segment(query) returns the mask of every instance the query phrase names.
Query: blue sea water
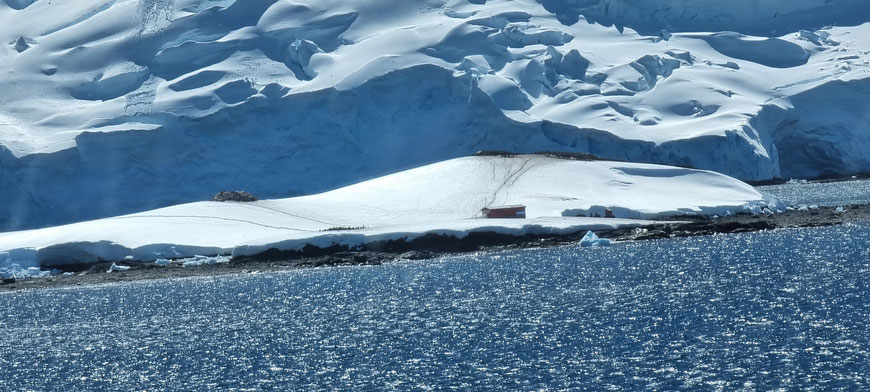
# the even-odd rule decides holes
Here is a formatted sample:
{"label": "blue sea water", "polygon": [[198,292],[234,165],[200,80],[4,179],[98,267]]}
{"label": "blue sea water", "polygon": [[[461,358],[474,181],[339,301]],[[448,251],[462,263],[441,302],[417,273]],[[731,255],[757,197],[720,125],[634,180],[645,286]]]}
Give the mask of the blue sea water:
{"label": "blue sea water", "polygon": [[870,226],[866,223],[815,229],[796,229],[615,244],[609,248],[562,247],[464,255],[434,260],[214,278],[200,278],[0,294],[0,390],[71,391],[98,390],[146,391],[209,390],[253,391],[268,390],[461,390],[465,391],[648,390],[718,390],[849,391],[870,389]]}
{"label": "blue sea water", "polygon": [[815,183],[790,183],[756,187],[761,192],[767,193],[798,205],[803,204],[825,206],[840,206],[852,204],[870,204],[870,180],[865,179],[835,182]]}

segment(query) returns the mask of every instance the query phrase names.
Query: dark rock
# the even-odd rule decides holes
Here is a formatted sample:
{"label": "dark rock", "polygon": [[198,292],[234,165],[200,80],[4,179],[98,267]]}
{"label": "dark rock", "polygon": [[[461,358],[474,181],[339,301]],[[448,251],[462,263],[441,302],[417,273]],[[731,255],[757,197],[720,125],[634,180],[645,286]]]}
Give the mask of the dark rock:
{"label": "dark rock", "polygon": [[586,153],[555,151],[540,151],[529,154],[498,150],[481,150],[472,155],[474,156],[481,157],[493,156],[498,157],[532,156],[535,155],[542,155],[547,157],[567,160],[590,161],[610,161],[610,159],[605,159],[592,154]]}
{"label": "dark rock", "polygon": [[3,278],[2,280],[2,284],[12,284],[16,283],[16,279],[14,278]]}
{"label": "dark rock", "polygon": [[650,230],[646,232],[638,235],[633,239],[642,240],[655,239],[659,239],[670,238],[669,234],[661,230]]}
{"label": "dark rock", "polygon": [[14,47],[17,52],[21,53],[30,48],[30,46],[26,41],[24,37],[19,37],[14,46]]}
{"label": "dark rock", "polygon": [[434,253],[427,251],[409,251],[399,255],[399,259],[412,260],[421,260],[430,259],[434,257]]}
{"label": "dark rock", "polygon": [[335,226],[320,230],[321,231],[339,231],[358,230],[364,229],[367,227],[363,226]]}
{"label": "dark rock", "polygon": [[513,157],[521,154],[518,153],[500,150],[483,150],[476,152],[473,156],[487,156],[508,157]]}
{"label": "dark rock", "polygon": [[536,154],[544,155],[548,157],[566,160],[587,161],[609,161],[609,159],[604,159],[595,155],[587,153],[568,152],[556,151],[543,151]]}
{"label": "dark rock", "polygon": [[223,191],[216,194],[210,201],[227,202],[229,201],[234,202],[251,202],[259,200],[255,196],[247,192],[243,191]]}

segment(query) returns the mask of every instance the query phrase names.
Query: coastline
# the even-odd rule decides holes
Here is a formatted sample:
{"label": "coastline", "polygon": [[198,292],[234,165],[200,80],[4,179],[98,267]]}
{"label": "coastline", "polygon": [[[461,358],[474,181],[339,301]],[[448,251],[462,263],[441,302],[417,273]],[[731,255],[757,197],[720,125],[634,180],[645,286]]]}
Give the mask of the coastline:
{"label": "coastline", "polygon": [[[274,248],[252,256],[236,257],[225,263],[185,268],[178,264],[159,266],[153,263],[127,262],[118,264],[131,267],[126,271],[106,272],[113,263],[99,262],[65,267],[73,275],[57,275],[17,280],[9,279],[0,282],[0,293],[25,290],[85,286],[146,280],[233,275],[346,265],[376,265],[401,260],[421,260],[473,252],[564,246],[578,243],[586,231],[582,231],[568,234],[544,236],[536,235],[517,236],[488,232],[472,233],[462,238],[431,234],[410,241],[396,240],[368,243],[357,249],[338,246],[323,248],[310,246],[298,251],[281,251]],[[660,223],[644,226],[642,230],[628,228],[596,231],[597,236],[617,242],[673,238],[718,234],[741,233],[776,229],[827,226],[856,221],[870,221],[870,205],[848,205],[839,212],[838,207],[820,207],[816,209],[795,210],[777,214],[759,215],[740,214],[713,219],[702,217],[681,216],[671,217],[676,223]]]}

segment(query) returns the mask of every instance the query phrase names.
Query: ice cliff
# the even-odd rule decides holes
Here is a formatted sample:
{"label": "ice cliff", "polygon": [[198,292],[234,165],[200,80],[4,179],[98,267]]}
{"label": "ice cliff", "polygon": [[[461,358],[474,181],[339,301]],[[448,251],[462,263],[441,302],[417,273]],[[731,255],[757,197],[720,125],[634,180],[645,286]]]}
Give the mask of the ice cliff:
{"label": "ice cliff", "polygon": [[408,168],[488,149],[524,152],[547,150],[586,152],[621,160],[682,165],[718,171],[745,180],[826,175],[870,170],[870,23],[870,6],[863,0],[735,1],[524,0],[366,1],[329,0],[1,0],[0,9],[0,135],[0,231],[36,227],[140,211],[190,201],[205,200],[223,189],[245,189],[262,198],[284,197],[321,191]]}

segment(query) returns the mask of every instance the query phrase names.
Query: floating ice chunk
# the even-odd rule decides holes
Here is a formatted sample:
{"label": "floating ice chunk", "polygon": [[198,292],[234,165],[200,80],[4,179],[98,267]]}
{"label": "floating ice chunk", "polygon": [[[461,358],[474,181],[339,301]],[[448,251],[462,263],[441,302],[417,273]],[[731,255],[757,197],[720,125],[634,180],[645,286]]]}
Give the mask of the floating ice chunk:
{"label": "floating ice chunk", "polygon": [[127,266],[123,266],[113,263],[108,270],[107,273],[110,273],[114,271],[123,272],[123,271],[127,271],[132,267]]}
{"label": "floating ice chunk", "polygon": [[197,260],[190,260],[182,263],[182,267],[188,268],[189,267],[197,267],[203,265],[203,263]]}
{"label": "floating ice chunk", "polygon": [[748,203],[743,205],[743,209],[746,211],[755,215],[761,214],[762,212],[762,208],[759,204],[755,203]]}
{"label": "floating ice chunk", "polygon": [[808,210],[808,206],[804,204],[802,204],[798,206],[797,210],[800,211],[804,211]]}
{"label": "floating ice chunk", "polygon": [[761,207],[767,207],[771,212],[776,213],[784,212],[788,209],[788,205],[793,204],[790,202],[784,201],[774,196],[769,194],[763,193],[764,201]]}
{"label": "floating ice chunk", "polygon": [[611,243],[609,239],[602,239],[597,236],[594,232],[588,231],[585,236],[581,239],[580,244],[581,247],[594,247],[609,246]]}
{"label": "floating ice chunk", "polygon": [[182,267],[196,267],[204,265],[211,265],[227,263],[231,260],[230,256],[222,256],[222,255],[210,257],[208,256],[197,255],[193,257],[181,260],[182,264]]}
{"label": "floating ice chunk", "polygon": [[170,263],[170,259],[160,258],[156,260],[155,263],[156,264],[160,266],[168,266]]}
{"label": "floating ice chunk", "polygon": [[49,271],[44,271],[37,267],[28,267],[28,268],[16,271],[14,271],[11,277],[18,279],[27,278],[33,278],[44,277],[49,275],[52,273]]}
{"label": "floating ice chunk", "polygon": [[133,261],[134,259],[135,258],[131,255],[129,255],[124,258],[125,261]]}
{"label": "floating ice chunk", "polygon": [[814,210],[820,209],[819,208],[819,206],[814,204],[809,206],[809,209]]}
{"label": "floating ice chunk", "polygon": [[580,243],[581,247],[584,247],[593,246],[594,243],[599,240],[599,238],[594,232],[590,231],[588,231],[581,240]]}
{"label": "floating ice chunk", "polygon": [[845,211],[843,207],[841,206],[840,206],[836,208],[835,212],[838,213],[844,213]]}
{"label": "floating ice chunk", "polygon": [[22,266],[19,262],[14,261],[10,258],[6,258],[4,261],[0,262],[0,278],[6,278],[19,279],[41,277],[47,276],[51,274],[51,271],[42,270],[38,267],[32,266]]}

